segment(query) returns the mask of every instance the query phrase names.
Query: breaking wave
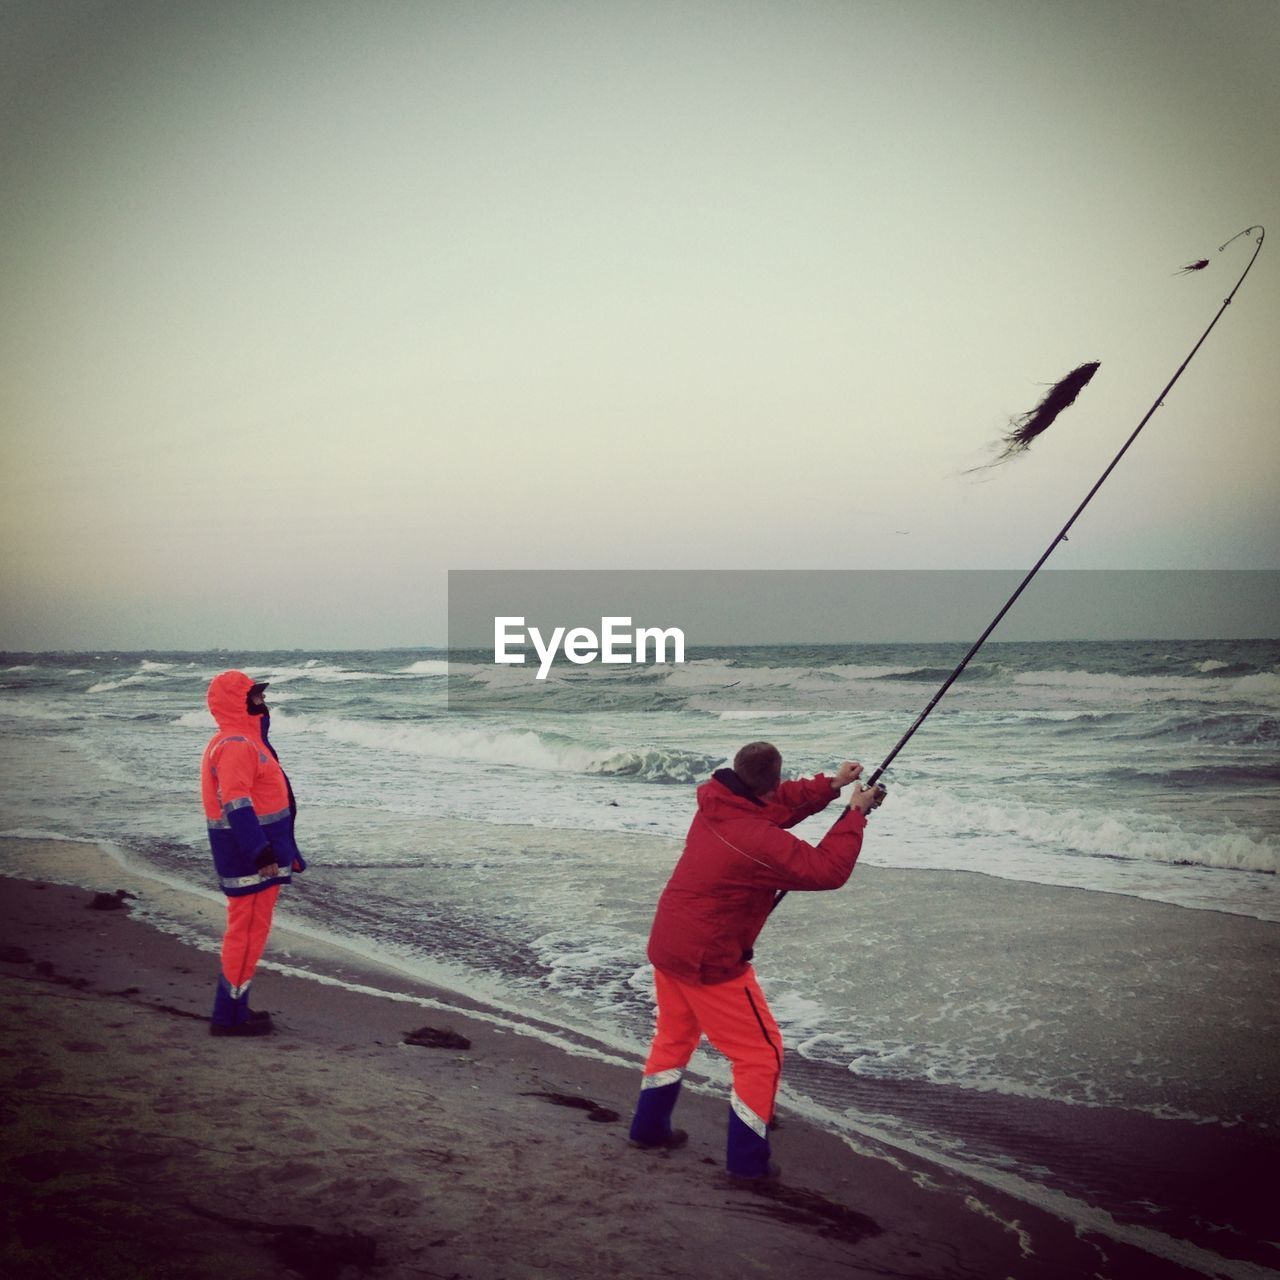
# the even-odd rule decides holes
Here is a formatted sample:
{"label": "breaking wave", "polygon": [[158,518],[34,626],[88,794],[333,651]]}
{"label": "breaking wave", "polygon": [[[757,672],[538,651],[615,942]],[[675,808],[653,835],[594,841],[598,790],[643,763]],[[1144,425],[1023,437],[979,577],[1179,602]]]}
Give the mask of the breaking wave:
{"label": "breaking wave", "polygon": [[705,780],[710,771],[724,762],[724,757],[671,749],[633,749],[590,746],[556,733],[522,729],[455,725],[444,721],[410,724],[391,722],[373,724],[322,717],[291,717],[290,726],[337,742],[413,756],[474,761],[478,763],[621,778],[631,778],[650,783],[687,784]]}
{"label": "breaking wave", "polygon": [[1069,855],[1277,874],[1280,869],[1280,839],[1235,829],[1229,823],[1214,834],[1186,831],[1173,820],[1132,812],[1071,808],[1050,810],[1034,805],[1005,804],[971,799],[962,804],[944,793],[921,786],[910,797],[910,804],[927,825],[950,824],[955,836],[1017,838],[1035,847]]}

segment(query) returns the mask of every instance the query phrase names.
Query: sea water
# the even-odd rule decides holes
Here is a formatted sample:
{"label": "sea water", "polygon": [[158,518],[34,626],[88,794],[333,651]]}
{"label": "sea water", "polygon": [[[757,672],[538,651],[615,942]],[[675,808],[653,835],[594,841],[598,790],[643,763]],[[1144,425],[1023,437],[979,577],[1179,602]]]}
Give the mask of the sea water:
{"label": "sea water", "polygon": [[[1255,932],[1280,919],[1280,642],[989,643],[887,772],[888,800],[870,821],[861,867],[842,894],[792,895],[773,917],[758,947],[760,971],[791,1050],[788,1100],[834,1125],[885,1133],[998,1166],[1011,1159],[928,1098],[1023,1099],[1263,1130],[1280,1122],[1273,1062],[1219,1076],[1204,1061],[1216,1047],[1151,1034],[1154,1023],[1237,1001],[1236,1025],[1275,1038],[1274,974],[1202,973],[1178,948],[1178,927],[1127,934],[1123,902],[1142,899],[1186,912],[1227,913]],[[878,765],[961,657],[964,646],[906,645],[692,649],[683,664],[637,668],[605,686],[556,669],[557,698],[482,657],[414,651],[0,655],[0,832],[100,839],[181,883],[212,885],[197,779],[200,753],[214,726],[203,702],[209,678],[233,666],[270,682],[271,736],[300,801],[299,840],[313,867],[285,896],[288,917],[375,955],[476,989],[640,1055],[652,1023],[651,985],[643,950],[655,900],[679,852],[699,784],[748,740],[776,742],[789,775],[806,775],[851,758]],[[1037,885],[1077,889],[1078,917],[1109,921],[1106,938],[1055,937],[1054,899]],[[871,867],[919,873],[885,894]],[[817,842],[835,814],[809,818],[796,834]],[[1127,938],[1120,977],[1107,939]]]}

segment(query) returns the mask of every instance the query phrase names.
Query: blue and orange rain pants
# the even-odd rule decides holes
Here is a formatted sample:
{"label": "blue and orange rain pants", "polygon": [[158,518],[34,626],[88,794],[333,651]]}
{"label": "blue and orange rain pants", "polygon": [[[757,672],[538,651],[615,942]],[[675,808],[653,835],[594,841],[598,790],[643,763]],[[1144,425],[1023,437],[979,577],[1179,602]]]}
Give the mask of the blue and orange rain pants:
{"label": "blue and orange rain pants", "polygon": [[671,1132],[671,1118],[684,1070],[703,1036],[732,1063],[732,1080],[726,1165],[731,1173],[749,1177],[764,1175],[769,1163],[768,1125],[772,1118],[783,1065],[782,1037],[751,966],[739,977],[716,984],[688,984],[654,968],[657,1003],[656,1028],[646,1064],[630,1138],[645,1145],[659,1145]]}
{"label": "blue and orange rain pants", "polygon": [[221,970],[212,1020],[225,1025],[234,1025],[244,1021],[249,1017],[248,996],[250,984],[267,943],[280,884],[272,883],[261,891],[247,896],[227,897],[227,922],[221,949]]}

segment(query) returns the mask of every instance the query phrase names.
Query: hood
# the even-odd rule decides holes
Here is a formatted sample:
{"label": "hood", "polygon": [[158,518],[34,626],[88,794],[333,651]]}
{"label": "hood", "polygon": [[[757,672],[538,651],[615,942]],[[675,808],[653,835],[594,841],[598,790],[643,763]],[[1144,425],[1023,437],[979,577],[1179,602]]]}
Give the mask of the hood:
{"label": "hood", "polygon": [[700,785],[697,791],[698,811],[710,820],[734,816],[756,816],[767,807],[766,802],[754,796],[732,769],[724,768],[716,771],[710,780]]}
{"label": "hood", "polygon": [[247,708],[247,694],[256,682],[245,673],[238,671],[227,671],[215,677],[209,685],[207,696],[208,708],[222,731],[243,734],[255,742],[261,740],[264,731],[259,722],[266,718],[251,716]]}

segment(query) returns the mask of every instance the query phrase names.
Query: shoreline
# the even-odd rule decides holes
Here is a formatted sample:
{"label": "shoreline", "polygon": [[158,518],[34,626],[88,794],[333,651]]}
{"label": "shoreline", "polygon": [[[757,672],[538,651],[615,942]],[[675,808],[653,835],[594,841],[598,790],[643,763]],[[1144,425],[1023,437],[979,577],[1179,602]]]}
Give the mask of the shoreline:
{"label": "shoreline", "polygon": [[[307,957],[323,976],[263,971],[255,982],[256,1003],[272,1012],[280,1030],[264,1040],[216,1041],[205,1030],[217,959],[140,918],[171,890],[125,869],[97,846],[32,844],[31,853],[57,857],[60,875],[135,895],[127,910],[89,911],[94,891],[8,876],[3,881],[4,1080],[6,1095],[4,1260],[11,1275],[229,1276],[264,1273],[349,1277],[691,1276],[794,1275],[798,1258],[814,1276],[1182,1276],[1205,1274],[1159,1258],[902,1150],[873,1154],[788,1113],[773,1145],[785,1175],[781,1188],[731,1185],[722,1172],[725,1097],[687,1089],[679,1119],[692,1137],[685,1151],[658,1154],[631,1150],[625,1136],[641,1064],[607,1061],[504,1026],[482,1004],[332,948],[325,958]],[[470,1040],[466,1050],[408,1047],[404,1033],[425,1024]],[[1232,1263],[1228,1274],[1265,1275],[1261,1267]],[[289,942],[287,927],[274,936],[267,958]]]}

